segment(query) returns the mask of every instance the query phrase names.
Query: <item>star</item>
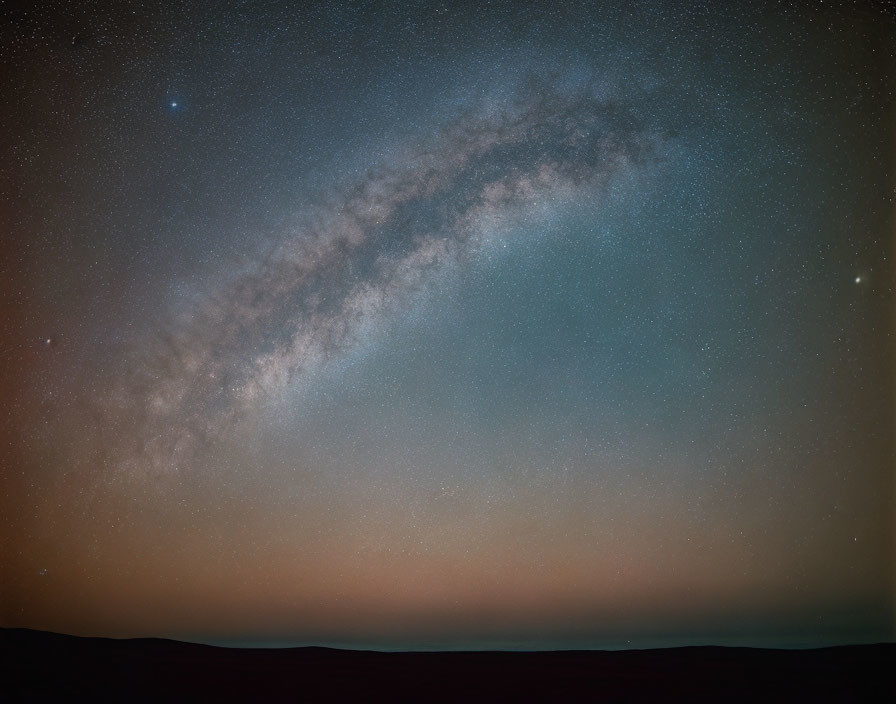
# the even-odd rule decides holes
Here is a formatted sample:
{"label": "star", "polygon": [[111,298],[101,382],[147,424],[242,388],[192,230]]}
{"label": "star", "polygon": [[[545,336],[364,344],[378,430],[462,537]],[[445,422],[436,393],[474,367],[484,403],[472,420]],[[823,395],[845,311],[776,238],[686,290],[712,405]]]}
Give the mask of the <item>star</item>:
{"label": "star", "polygon": [[862,282],[862,277],[860,276],[856,276],[855,281],[856,284],[858,284]]}

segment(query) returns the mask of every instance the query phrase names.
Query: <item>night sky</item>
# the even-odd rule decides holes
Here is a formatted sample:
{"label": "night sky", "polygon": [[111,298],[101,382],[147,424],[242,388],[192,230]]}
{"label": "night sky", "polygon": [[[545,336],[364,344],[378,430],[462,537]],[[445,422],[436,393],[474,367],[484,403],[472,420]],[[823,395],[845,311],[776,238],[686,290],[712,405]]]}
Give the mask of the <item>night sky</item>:
{"label": "night sky", "polygon": [[608,648],[703,643],[799,647],[894,638],[894,165],[896,158],[896,21],[885,3],[647,3],[627,2],[527,2],[39,2],[0,4],[0,625],[104,636],[161,636],[218,643],[408,648]]}

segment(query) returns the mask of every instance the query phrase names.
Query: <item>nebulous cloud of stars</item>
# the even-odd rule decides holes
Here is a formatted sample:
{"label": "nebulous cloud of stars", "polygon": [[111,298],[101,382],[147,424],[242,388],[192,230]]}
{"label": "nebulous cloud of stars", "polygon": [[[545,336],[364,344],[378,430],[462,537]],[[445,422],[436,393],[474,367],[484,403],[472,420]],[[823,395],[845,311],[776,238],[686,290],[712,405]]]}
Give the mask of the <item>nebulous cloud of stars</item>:
{"label": "nebulous cloud of stars", "polygon": [[657,157],[663,141],[657,128],[643,124],[626,105],[585,86],[562,93],[531,77],[510,103],[497,108],[476,108],[405,150],[398,164],[371,169],[362,180],[342,191],[327,194],[326,203],[306,219],[307,226],[285,237],[276,250],[214,291],[165,329],[152,331],[145,350],[134,351],[122,384],[100,389],[95,399],[99,424],[116,440],[104,449],[107,464],[155,473],[186,467],[203,446],[305,374],[352,345],[360,329],[388,313],[426,280],[429,272],[475,256],[483,241],[540,201],[594,198],[613,175],[625,169],[641,168]]}

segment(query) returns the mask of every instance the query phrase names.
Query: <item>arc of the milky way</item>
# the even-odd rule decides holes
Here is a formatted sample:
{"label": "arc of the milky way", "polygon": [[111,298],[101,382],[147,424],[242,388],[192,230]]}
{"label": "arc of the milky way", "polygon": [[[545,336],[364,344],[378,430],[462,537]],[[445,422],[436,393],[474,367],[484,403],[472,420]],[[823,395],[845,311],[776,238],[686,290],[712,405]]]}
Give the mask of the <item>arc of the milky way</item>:
{"label": "arc of the milky way", "polygon": [[399,167],[374,169],[348,193],[330,195],[330,205],[318,209],[312,225],[285,241],[273,255],[211,297],[185,323],[171,324],[148,354],[140,356],[130,380],[101,399],[108,421],[136,429],[118,449],[119,461],[145,463],[162,472],[185,463],[198,446],[228,428],[239,417],[288,385],[291,379],[348,347],[362,324],[369,324],[426,279],[427,272],[475,252],[483,231],[524,211],[534,201],[562,194],[571,196],[595,194],[610,176],[624,166],[640,163],[656,149],[656,134],[638,124],[623,104],[599,99],[586,90],[568,94],[532,84],[511,107],[499,112],[470,113],[457,120],[428,142],[408,151]]}

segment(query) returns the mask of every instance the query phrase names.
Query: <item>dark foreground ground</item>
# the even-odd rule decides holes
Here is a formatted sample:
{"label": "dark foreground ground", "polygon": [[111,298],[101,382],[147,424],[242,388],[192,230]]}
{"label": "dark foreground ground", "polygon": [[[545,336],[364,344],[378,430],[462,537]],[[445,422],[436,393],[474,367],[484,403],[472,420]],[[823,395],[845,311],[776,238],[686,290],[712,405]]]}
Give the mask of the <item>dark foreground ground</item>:
{"label": "dark foreground ground", "polygon": [[83,638],[17,629],[0,629],[0,701],[263,701],[413,701],[417,702],[568,701],[789,701],[896,702],[896,644],[849,646],[812,650],[777,650],[707,647],[630,651],[571,651],[528,653],[386,653],[308,648],[259,650],[222,648],[155,639],[121,640]]}

